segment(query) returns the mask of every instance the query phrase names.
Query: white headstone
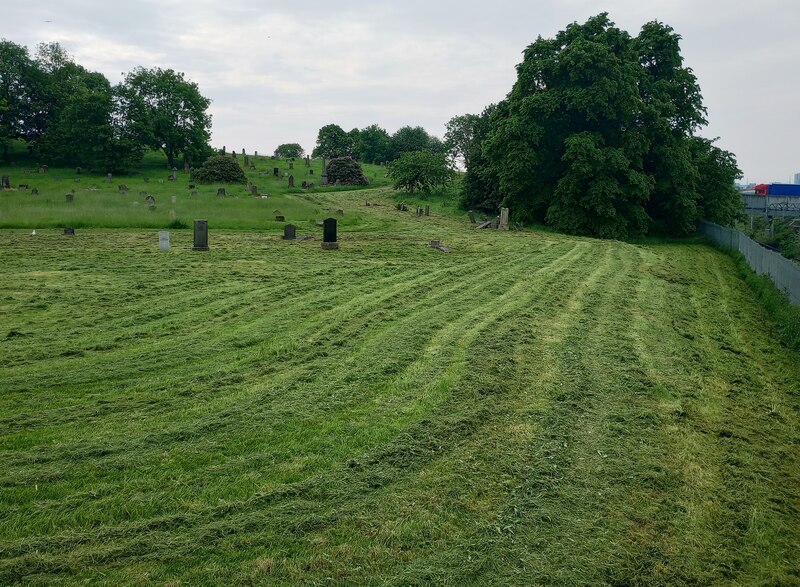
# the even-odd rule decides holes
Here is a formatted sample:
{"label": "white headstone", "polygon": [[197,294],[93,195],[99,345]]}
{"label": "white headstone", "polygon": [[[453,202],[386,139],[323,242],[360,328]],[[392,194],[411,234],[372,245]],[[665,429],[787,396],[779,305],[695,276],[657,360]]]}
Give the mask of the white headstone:
{"label": "white headstone", "polygon": [[177,196],[173,195],[171,198],[171,202],[174,204],[175,204],[177,200]]}
{"label": "white headstone", "polygon": [[161,251],[170,251],[170,236],[169,231],[159,231],[159,246]]}

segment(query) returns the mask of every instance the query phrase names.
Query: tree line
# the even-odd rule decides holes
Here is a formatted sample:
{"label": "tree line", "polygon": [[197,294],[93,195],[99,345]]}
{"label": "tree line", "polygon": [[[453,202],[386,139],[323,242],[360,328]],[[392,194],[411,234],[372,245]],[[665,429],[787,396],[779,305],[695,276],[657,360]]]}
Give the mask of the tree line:
{"label": "tree line", "polygon": [[185,163],[199,164],[213,152],[209,146],[211,119],[207,111],[210,101],[201,95],[196,84],[185,79],[184,74],[168,69],[138,67],[127,74],[121,83],[113,85],[100,73],[90,71],[80,65],[57,43],[39,44],[33,57],[25,47],[3,39],[0,43],[0,150],[7,161],[11,140],[24,140],[35,157],[54,165],[76,165],[106,172],[124,170],[139,162],[147,150],[162,150],[170,167]]}

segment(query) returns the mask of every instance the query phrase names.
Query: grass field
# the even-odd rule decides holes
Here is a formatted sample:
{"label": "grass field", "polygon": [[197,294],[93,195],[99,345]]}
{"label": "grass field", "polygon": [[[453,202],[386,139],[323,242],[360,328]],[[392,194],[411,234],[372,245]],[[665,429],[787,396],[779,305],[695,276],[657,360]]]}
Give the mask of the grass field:
{"label": "grass field", "polygon": [[[259,224],[259,230],[221,230],[210,220],[210,252],[193,252],[191,230],[173,231],[173,251],[160,253],[155,229],[79,229],[74,239],[48,228],[0,230],[0,381],[0,584],[205,585],[262,584],[455,585],[800,585],[800,356],[774,342],[770,324],[726,256],[703,244],[625,244],[535,232],[473,231],[464,220],[435,205],[431,219],[394,210],[386,189],[318,194],[286,216],[314,240],[284,243],[278,224]],[[315,218],[333,205],[344,209],[339,251],[322,251]],[[426,246],[437,237],[454,249],[449,255]],[[242,212],[240,228],[256,228]]]}

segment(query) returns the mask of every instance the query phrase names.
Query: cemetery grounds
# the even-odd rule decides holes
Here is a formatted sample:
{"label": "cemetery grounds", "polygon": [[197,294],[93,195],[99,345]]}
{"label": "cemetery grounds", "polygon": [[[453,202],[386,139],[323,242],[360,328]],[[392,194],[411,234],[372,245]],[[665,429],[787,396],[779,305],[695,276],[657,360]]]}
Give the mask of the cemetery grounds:
{"label": "cemetery grounds", "polygon": [[[633,244],[563,236],[541,230],[475,231],[450,199],[433,199],[431,218],[400,211],[378,168],[367,168],[378,187],[360,191],[285,190],[269,177],[252,175],[272,196],[216,198],[214,185],[189,198],[186,183],[126,178],[128,193],[97,178],[39,178],[41,196],[3,192],[0,207],[0,584],[197,585],[249,584],[468,585],[800,585],[800,356],[777,343],[769,320],[726,256],[699,241]],[[320,220],[339,211],[339,251],[322,251]],[[209,252],[191,251],[193,218],[209,219]],[[283,241],[277,209],[309,240]],[[159,252],[158,231],[171,225],[171,251]],[[157,210],[144,206],[138,191],[153,193]],[[63,201],[71,182],[78,186],[72,206]],[[435,238],[453,250],[447,254],[428,245]],[[76,226],[75,237],[63,236],[63,226]]]}

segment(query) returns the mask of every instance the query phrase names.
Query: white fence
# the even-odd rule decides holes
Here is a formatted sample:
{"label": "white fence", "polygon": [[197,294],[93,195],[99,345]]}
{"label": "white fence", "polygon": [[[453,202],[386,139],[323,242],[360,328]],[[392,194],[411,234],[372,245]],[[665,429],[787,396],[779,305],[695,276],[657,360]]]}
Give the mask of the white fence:
{"label": "white fence", "polygon": [[787,294],[791,303],[800,305],[800,268],[792,261],[773,251],[766,249],[739,231],[726,228],[712,223],[701,221],[698,228],[699,232],[717,244],[739,251],[746,259],[751,268],[757,273],[768,275],[779,289]]}

